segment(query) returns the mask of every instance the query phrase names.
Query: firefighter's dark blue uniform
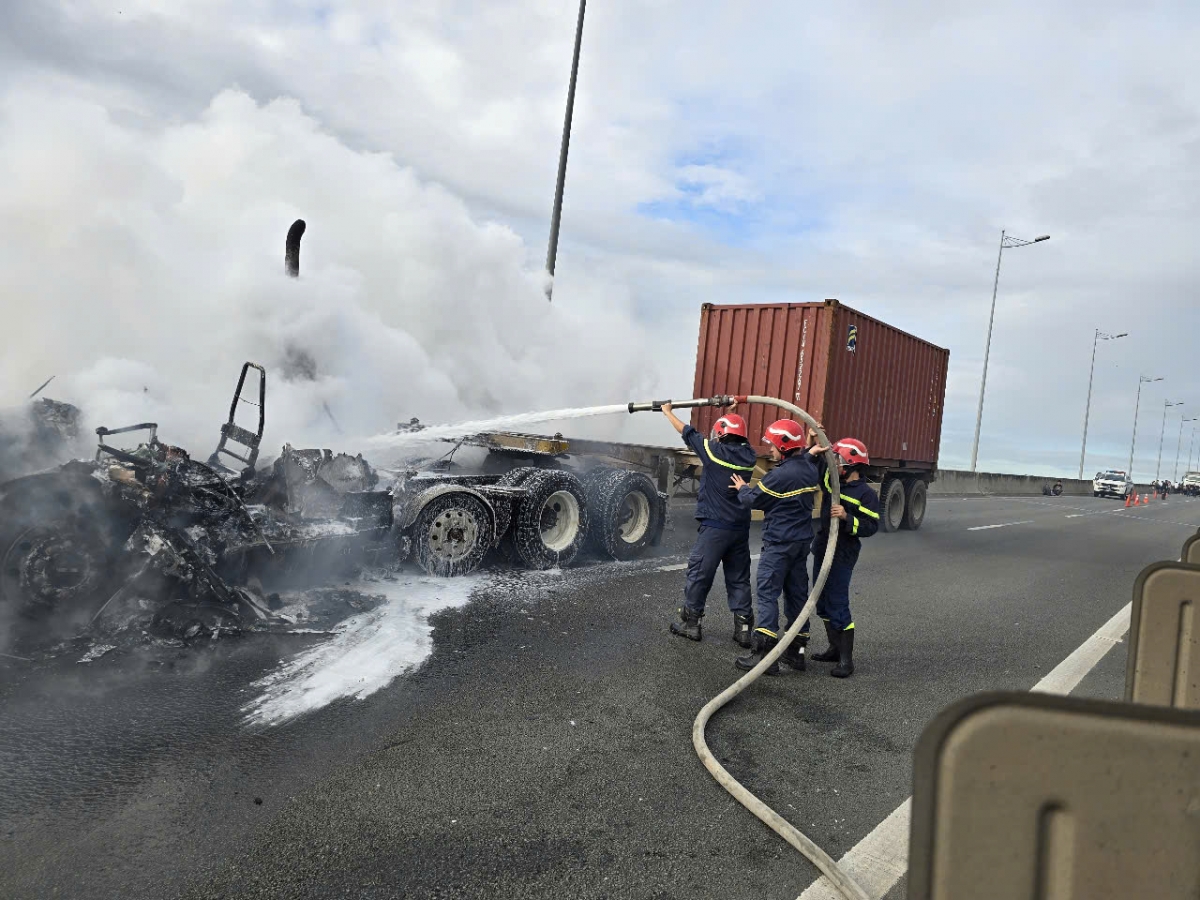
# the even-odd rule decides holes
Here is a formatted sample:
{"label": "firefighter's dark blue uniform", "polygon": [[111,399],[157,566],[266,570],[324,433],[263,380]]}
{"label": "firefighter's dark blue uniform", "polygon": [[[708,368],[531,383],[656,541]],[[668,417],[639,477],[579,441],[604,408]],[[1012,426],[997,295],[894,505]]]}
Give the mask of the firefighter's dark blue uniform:
{"label": "firefighter's dark blue uniform", "polygon": [[[851,482],[842,482],[840,486],[841,496],[840,504],[846,509],[847,519],[839,520],[840,529],[833,563],[824,589],[818,599],[816,612],[819,617],[828,622],[838,631],[854,629],[849,600],[849,585],[861,548],[861,540],[876,533],[880,524],[879,497],[867,482],[861,479]],[[822,458],[819,466],[822,488],[821,525],[812,543],[814,581],[824,560],[832,517],[831,484],[825,462]],[[802,630],[807,633],[809,623]]]}
{"label": "firefighter's dark blue uniform", "polygon": [[749,480],[758,457],[750,443],[711,441],[690,425],[686,425],[682,433],[683,440],[700,459],[703,464],[695,516],[699,523],[697,540],[689,557],[686,579],[684,605],[694,613],[702,613],[719,564],[723,568],[729,608],[736,615],[750,615],[753,611],[750,582],[751,558],[749,544],[750,510],[741,504],[731,484],[732,475],[737,474]]}
{"label": "firefighter's dark blue uniform", "polygon": [[765,512],[757,582],[757,631],[775,639],[779,633],[779,597],[782,592],[789,622],[799,615],[808,597],[808,581],[806,561],[813,534],[812,515],[815,495],[818,490],[818,468],[807,450],[801,448],[785,458],[756,485],[746,485],[739,490],[739,499],[747,509],[761,509]]}

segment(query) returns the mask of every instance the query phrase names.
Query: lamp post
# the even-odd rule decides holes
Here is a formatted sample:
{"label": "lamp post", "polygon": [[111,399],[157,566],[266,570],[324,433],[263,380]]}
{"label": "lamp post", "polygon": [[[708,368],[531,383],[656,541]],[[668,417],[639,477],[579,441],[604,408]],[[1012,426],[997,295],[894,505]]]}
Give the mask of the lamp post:
{"label": "lamp post", "polygon": [[1183,427],[1185,423],[1197,421],[1200,417],[1181,417],[1179,437],[1177,444],[1177,456],[1174,471],[1174,476],[1173,481],[1178,482],[1178,465],[1180,457]]}
{"label": "lamp post", "polygon": [[1097,329],[1095,333],[1086,407],[1081,456],[1078,478],[1082,481],[1084,471],[1087,437],[1090,414],[1090,403],[1092,392],[1096,351],[1099,340],[1115,340],[1128,336],[1128,332],[1115,335],[1110,335],[1102,332]]}
{"label": "lamp post", "polygon": [[1196,430],[1196,426],[1194,424],[1189,446],[1188,472],[1192,472],[1192,461]]}
{"label": "lamp post", "polygon": [[1140,394],[1141,388],[1144,383],[1158,382],[1164,380],[1162,377],[1152,378],[1143,375],[1139,377],[1139,384],[1137,396],[1137,401],[1135,405],[1135,417],[1128,474],[1131,480],[1136,483],[1133,467],[1138,419],[1138,415],[1140,407]]}
{"label": "lamp post", "polygon": [[1159,480],[1161,473],[1161,460],[1163,441],[1165,434],[1165,425],[1168,409],[1174,407],[1183,405],[1183,401],[1174,403],[1164,400],[1164,413],[1162,429],[1160,433],[1160,444],[1158,466],[1156,470],[1156,481]]}
{"label": "lamp post", "polygon": [[557,250],[570,135],[584,21],[586,0],[580,0],[572,64],[568,90],[567,103],[561,143],[555,195],[552,212],[551,228],[546,266],[551,279],[548,283],[546,290],[548,301],[552,299],[553,279],[555,271]]}
{"label": "lamp post", "polygon": [[995,277],[984,363],[976,426],[972,451],[971,466],[971,472],[977,471],[977,460],[986,387],[987,374],[992,336],[999,276],[1003,250],[1026,246],[1049,239],[1050,235],[1042,235],[1032,240],[1023,240],[1008,235],[1002,230],[1001,239]]}

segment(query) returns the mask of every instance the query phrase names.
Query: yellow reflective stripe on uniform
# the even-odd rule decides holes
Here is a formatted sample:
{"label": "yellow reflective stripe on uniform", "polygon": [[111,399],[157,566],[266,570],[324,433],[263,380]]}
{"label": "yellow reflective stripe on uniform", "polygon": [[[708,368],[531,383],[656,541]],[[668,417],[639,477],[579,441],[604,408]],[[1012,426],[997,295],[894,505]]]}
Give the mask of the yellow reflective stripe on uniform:
{"label": "yellow reflective stripe on uniform", "polygon": [[705,439],[703,446],[710,460],[719,465],[738,471],[749,472],[753,472],[754,467],[747,467],[739,466],[729,462],[720,459],[714,455],[710,447],[709,440]]}
{"label": "yellow reflective stripe on uniform", "polygon": [[855,629],[855,625],[852,621],[843,631],[847,631]]}
{"label": "yellow reflective stripe on uniform", "polygon": [[849,502],[858,508],[860,512],[873,518],[879,519],[879,514],[866,507],[858,500],[843,494],[841,496],[842,500]]}
{"label": "yellow reflective stripe on uniform", "polygon": [[[863,505],[859,500],[844,494],[840,494],[841,500],[849,503],[859,508],[861,512],[873,518],[878,519],[880,518],[879,514],[874,512]],[[825,485],[828,492],[832,493],[832,489],[829,479],[829,472],[827,468],[825,475]]]}
{"label": "yellow reflective stripe on uniform", "polygon": [[756,633],[761,633],[771,638],[776,639],[778,638],[778,634],[776,632],[769,630],[765,628],[760,627],[755,629]]}
{"label": "yellow reflective stripe on uniform", "polygon": [[804,494],[817,491],[818,487],[812,487],[804,488],[793,491],[780,493],[772,490],[760,482],[758,486],[763,492],[773,497],[782,499],[794,497]]}
{"label": "yellow reflective stripe on uniform", "polygon": [[852,535],[857,535],[859,527],[859,519],[855,516],[852,517],[853,521],[852,532],[851,530]]}

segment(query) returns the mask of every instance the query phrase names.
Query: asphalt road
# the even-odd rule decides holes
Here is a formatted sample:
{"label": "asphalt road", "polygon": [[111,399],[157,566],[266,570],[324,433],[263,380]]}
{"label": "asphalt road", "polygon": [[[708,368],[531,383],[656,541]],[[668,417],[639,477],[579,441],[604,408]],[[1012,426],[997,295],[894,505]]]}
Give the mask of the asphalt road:
{"label": "asphalt road", "polygon": [[[482,584],[469,604],[434,615],[433,653],[420,667],[363,700],[342,700],[281,726],[252,730],[240,717],[249,684],[297,649],[298,636],[257,637],[80,663],[66,659],[34,666],[0,661],[0,897],[723,898],[794,898],[817,877],[810,865],[732,800],[704,771],[691,748],[690,726],[700,706],[735,679],[729,615],[719,585],[711,598],[703,644],[672,638],[665,628],[681,594],[681,563],[692,535],[684,512],[660,559],[534,575],[501,574]],[[932,500],[924,528],[867,541],[853,587],[857,673],[847,682],[829,678],[827,665],[761,680],[709,725],[709,743],[731,772],[837,859],[910,795],[910,752],[926,721],[954,699],[986,689],[1027,690],[1129,601],[1135,575],[1148,563],[1173,557],[1200,524],[1200,504],[1178,498],[1127,512],[1112,501],[1083,498]],[[1097,666],[1075,693],[1117,699],[1124,688],[1123,644]]]}

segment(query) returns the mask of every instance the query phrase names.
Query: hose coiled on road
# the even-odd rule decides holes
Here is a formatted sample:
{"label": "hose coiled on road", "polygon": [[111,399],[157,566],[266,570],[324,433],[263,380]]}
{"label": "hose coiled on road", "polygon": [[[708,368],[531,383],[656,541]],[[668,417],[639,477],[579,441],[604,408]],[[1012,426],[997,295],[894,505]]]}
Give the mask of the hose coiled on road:
{"label": "hose coiled on road", "polygon": [[[821,849],[810,839],[748,790],[725,769],[710,751],[705,738],[705,728],[712,716],[755,682],[770,665],[780,657],[795,638],[802,624],[812,616],[831,569],[838,540],[839,528],[831,528],[824,559],[807,601],[800,614],[779,640],[775,648],[756,666],[707,703],[700,711],[694,721],[692,733],[694,747],[701,761],[716,781],[753,814],[812,862],[848,900],[869,900],[868,894]],[[831,443],[821,427],[808,413],[791,403],[775,398],[752,395],[736,398],[740,402],[773,405],[788,411],[816,431],[821,446],[827,447],[826,456],[833,498],[840,497],[839,460],[833,452]]]}

